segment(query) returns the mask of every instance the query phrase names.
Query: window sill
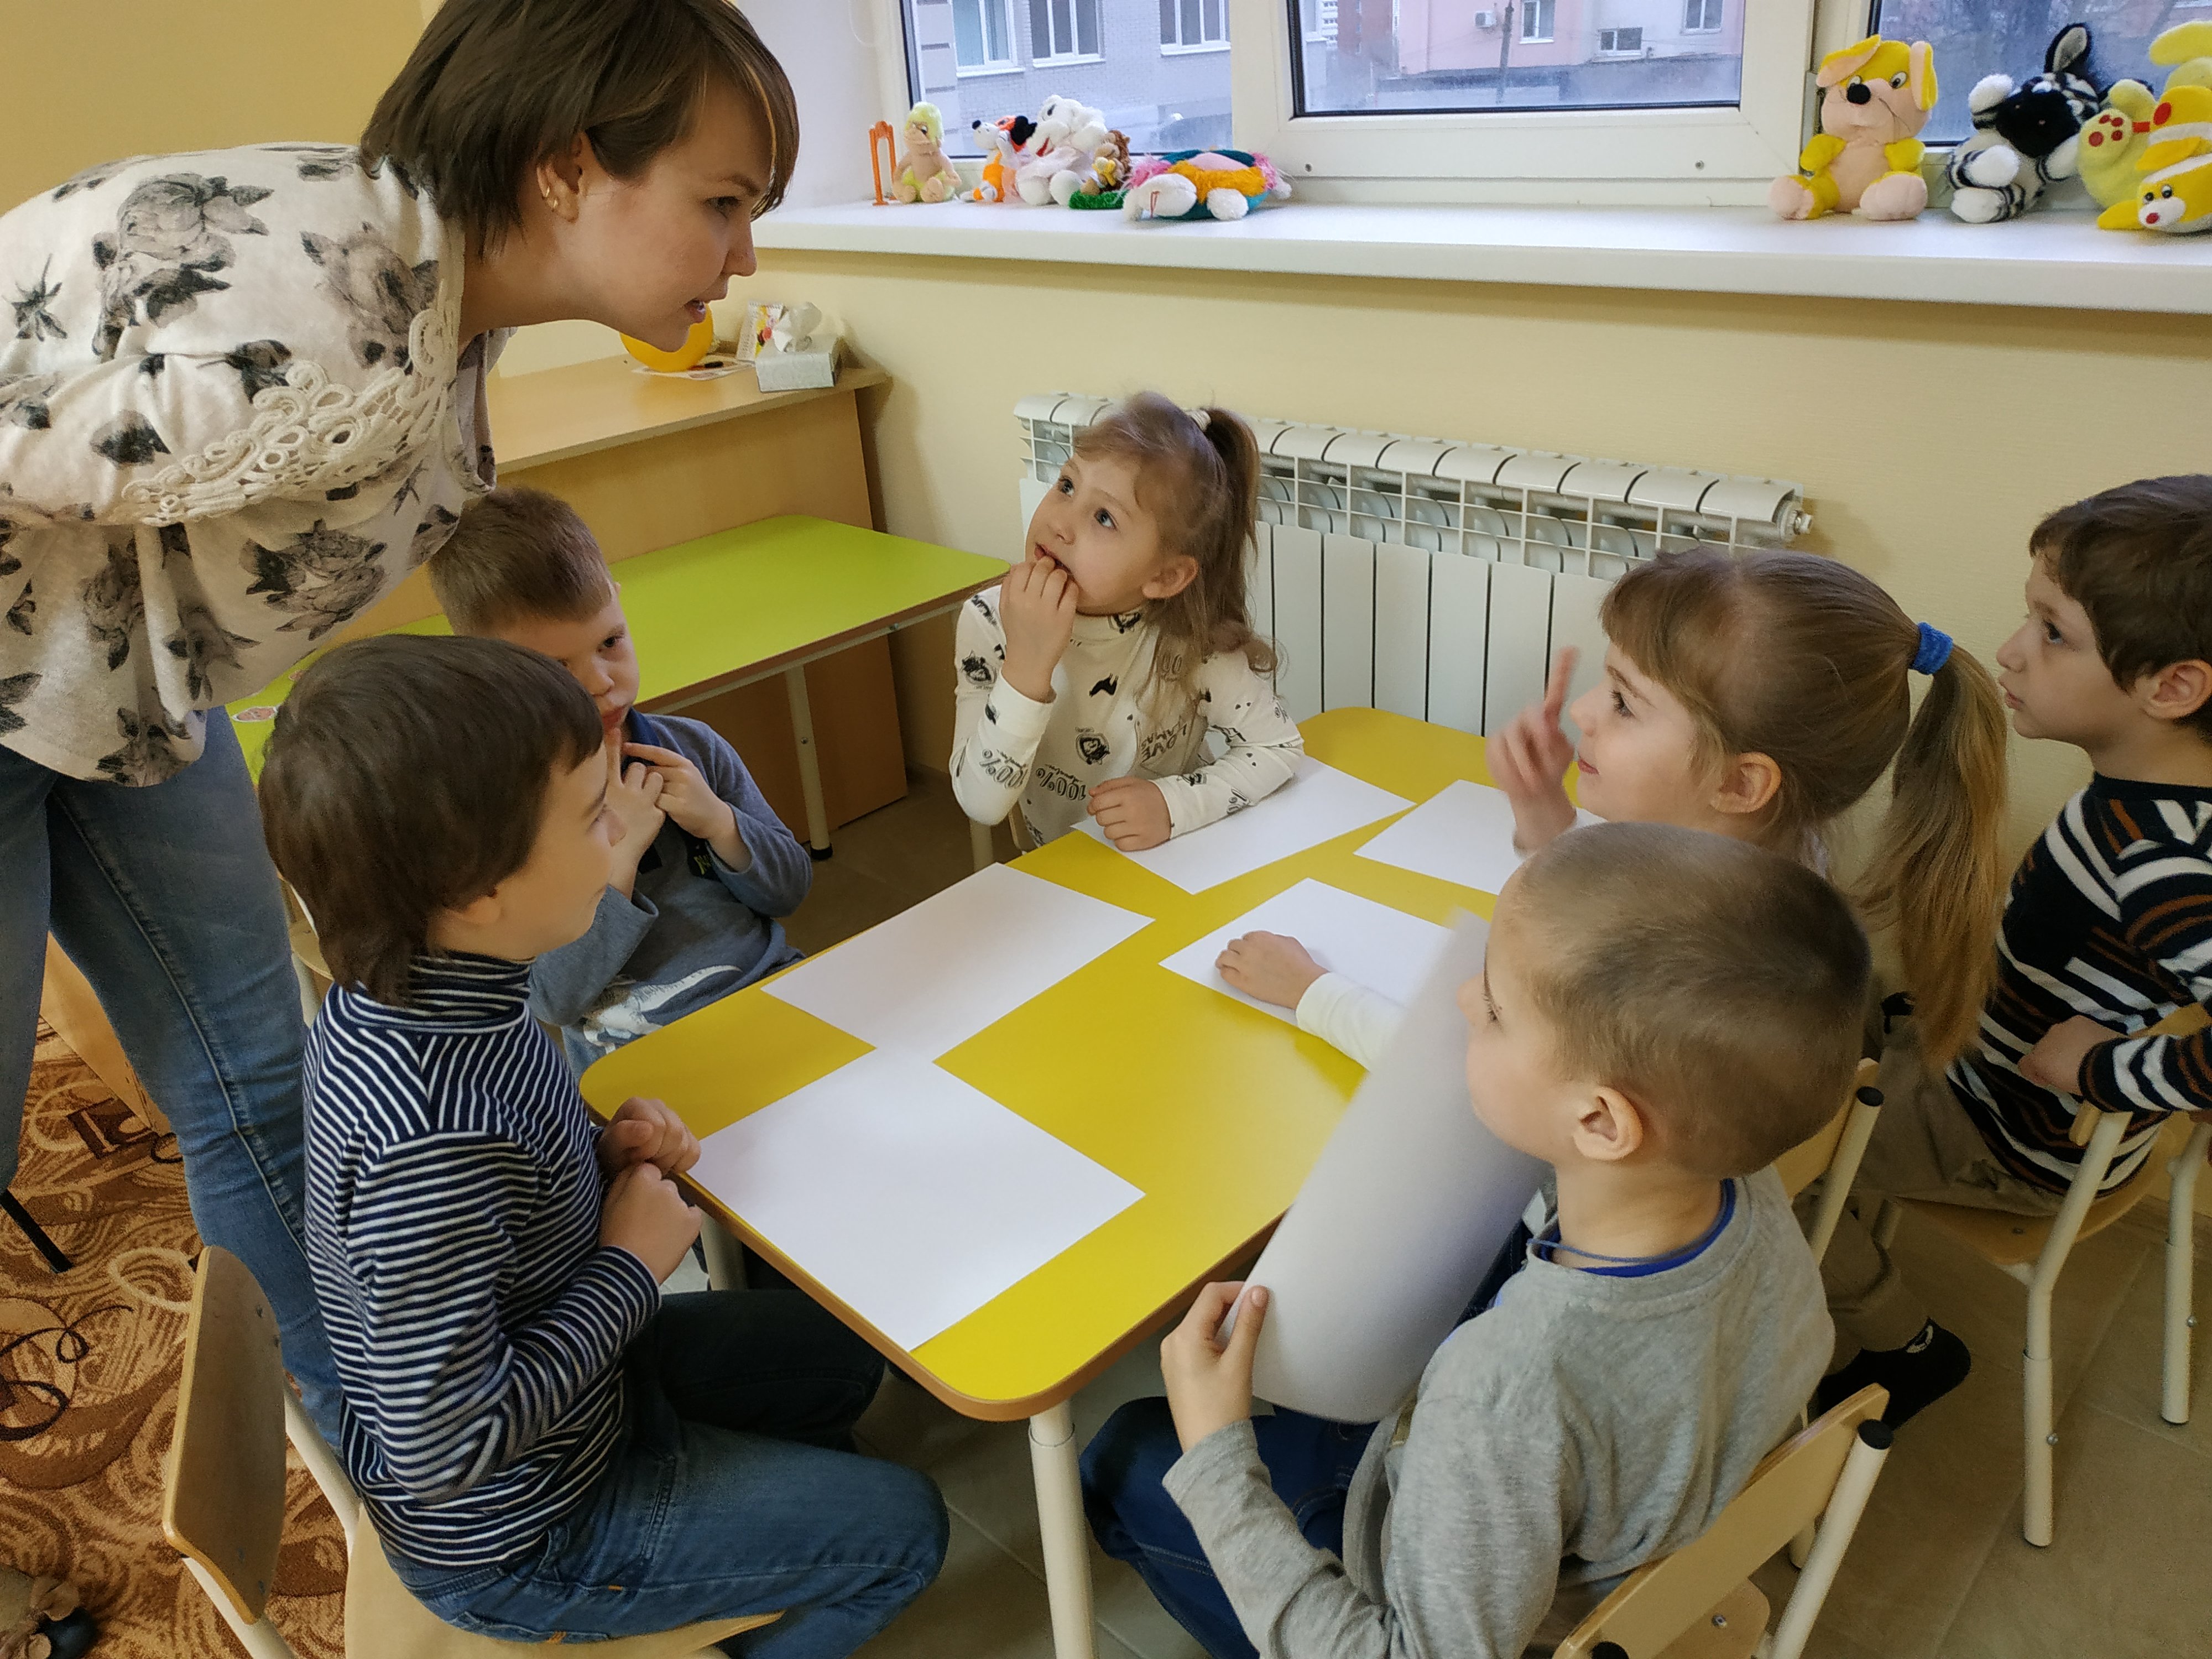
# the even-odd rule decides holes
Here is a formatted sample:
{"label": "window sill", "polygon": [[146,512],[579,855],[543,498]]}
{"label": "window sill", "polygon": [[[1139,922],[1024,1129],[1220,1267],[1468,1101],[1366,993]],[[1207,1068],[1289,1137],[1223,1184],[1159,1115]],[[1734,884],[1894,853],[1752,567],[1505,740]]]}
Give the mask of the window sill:
{"label": "window sill", "polygon": [[2192,314],[2212,313],[2212,260],[2196,240],[2099,231],[2088,212],[2039,212],[2001,226],[1966,226],[1936,210],[1909,224],[1869,223],[1845,217],[1790,224],[1761,209],[1398,205],[1301,203],[1261,210],[1240,222],[1129,223],[1116,214],[960,203],[888,210],[866,205],[778,210],[757,222],[754,240],[762,250],[905,255],[1275,273],[1940,302]]}

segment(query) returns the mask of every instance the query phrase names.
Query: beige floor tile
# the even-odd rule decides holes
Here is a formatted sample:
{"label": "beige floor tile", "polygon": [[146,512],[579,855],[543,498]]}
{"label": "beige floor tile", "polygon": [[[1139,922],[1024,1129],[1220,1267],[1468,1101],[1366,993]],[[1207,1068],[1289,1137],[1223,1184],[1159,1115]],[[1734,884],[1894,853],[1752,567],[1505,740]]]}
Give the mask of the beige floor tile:
{"label": "beige floor tile", "polygon": [[2037,1550],[2019,1538],[2017,1504],[1939,1650],[1941,1659],[2160,1659],[2205,1653],[2212,1625],[2212,1582],[2203,1571],[2203,1540],[2212,1530],[2212,1461],[2079,1400],[2063,1419],[2056,1482],[2056,1537],[2050,1550]]}
{"label": "beige floor tile", "polygon": [[[2094,1407],[2212,1458],[2212,1380],[2204,1374],[2212,1363],[2212,1345],[2203,1340],[2204,1317],[2192,1334],[2191,1422],[2180,1425],[2167,1425],[2161,1417],[2164,1294],[2164,1249],[2162,1230],[2154,1249],[2136,1276],[2104,1339],[2074,1393],[2073,1401]],[[2196,1224],[2196,1307],[2204,1309],[2212,1300],[2212,1219],[2199,1218]]]}

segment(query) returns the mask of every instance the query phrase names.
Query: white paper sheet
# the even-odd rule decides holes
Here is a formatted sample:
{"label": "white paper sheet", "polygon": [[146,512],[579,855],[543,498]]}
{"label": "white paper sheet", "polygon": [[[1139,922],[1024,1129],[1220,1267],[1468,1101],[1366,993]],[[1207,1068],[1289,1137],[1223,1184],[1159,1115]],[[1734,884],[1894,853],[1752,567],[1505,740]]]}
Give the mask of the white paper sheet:
{"label": "white paper sheet", "polygon": [[705,1139],[691,1176],[890,1340],[908,1352],[987,1303],[1139,1200],[1139,1189],[941,1069],[913,1055],[878,1049]]}
{"label": "white paper sheet", "polygon": [[769,994],[876,1046],[933,1057],[942,1054],[1148,925],[1151,919],[1006,866],[994,865],[781,976],[765,987]]}
{"label": "white paper sheet", "polygon": [[[1291,781],[1248,809],[1151,849],[1123,854],[1188,892],[1200,891],[1357,829],[1410,805],[1407,799],[1306,757]],[[1084,832],[1110,846],[1093,819],[1086,817],[1079,826]]]}
{"label": "white paper sheet", "polygon": [[[1359,855],[1496,895],[1522,860],[1513,846],[1513,820],[1508,797],[1495,787],[1462,780],[1455,782],[1359,848]],[[1601,822],[1595,814],[1578,811],[1577,825]]]}
{"label": "white paper sheet", "polygon": [[1268,1287],[1272,1297],[1255,1352],[1255,1389],[1261,1399],[1346,1423],[1377,1420],[1400,1406],[1481,1280],[1540,1180],[1544,1165],[1499,1142],[1474,1115],[1466,1085],[1467,1027],[1454,1002],[1458,986],[1480,969],[1488,926],[1468,917],[1449,937],[1391,1046],[1369,1073],[1248,1280]]}
{"label": "white paper sheet", "polygon": [[1446,928],[1316,880],[1307,878],[1163,961],[1163,968],[1295,1024],[1295,1011],[1264,1003],[1227,984],[1213,965],[1230,939],[1261,930],[1296,937],[1323,968],[1346,975],[1402,1006],[1410,1001],[1449,933]]}

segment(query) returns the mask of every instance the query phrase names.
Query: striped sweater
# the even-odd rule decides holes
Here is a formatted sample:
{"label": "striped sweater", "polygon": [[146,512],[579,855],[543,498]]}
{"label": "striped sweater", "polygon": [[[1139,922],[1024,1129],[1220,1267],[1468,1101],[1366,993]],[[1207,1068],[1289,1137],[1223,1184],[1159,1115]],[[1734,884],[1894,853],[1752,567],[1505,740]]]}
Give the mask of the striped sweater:
{"label": "striped sweater", "polygon": [[306,1074],[309,1254],[316,1289],[344,1390],[342,1455],[386,1547],[434,1571],[498,1564],[525,1553],[580,1501],[611,1456],[624,1405],[617,1360],[659,1308],[659,1284],[636,1256],[598,1243],[604,1183],[594,1152],[598,1131],[557,1049],[527,1014],[529,964],[477,957],[422,957],[415,964],[411,1006],[393,1008],[342,988],[331,993],[309,1037]]}
{"label": "striped sweater", "polygon": [[[1983,1012],[1979,1043],[1950,1067],[1950,1086],[2001,1163],[2016,1176],[2054,1192],[2063,1191],[2083,1154],[2069,1139],[2075,1101],[2021,1079],[2016,1063],[2053,1026],[2080,1014],[2126,1035],[2156,1023],[2181,1006],[2212,999],[2212,791],[2098,777],[2068,803],[2024,859],[2013,884],[2001,928],[1997,980]],[[2092,1049],[2082,1067],[2081,1097],[2096,1107],[2136,1113],[2106,1187],[2124,1182],[2148,1157],[2166,1113],[2212,1108],[2212,1033],[2183,1038],[2120,1036]]]}

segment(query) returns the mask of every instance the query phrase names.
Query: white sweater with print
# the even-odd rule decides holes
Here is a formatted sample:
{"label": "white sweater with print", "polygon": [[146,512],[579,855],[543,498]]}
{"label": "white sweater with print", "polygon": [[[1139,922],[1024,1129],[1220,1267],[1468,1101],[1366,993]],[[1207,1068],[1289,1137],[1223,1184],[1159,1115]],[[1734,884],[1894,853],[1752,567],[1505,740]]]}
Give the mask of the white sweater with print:
{"label": "white sweater with print", "polygon": [[[1025,822],[1039,842],[1054,839],[1084,821],[1090,787],[1109,779],[1132,775],[1158,782],[1168,805],[1172,835],[1187,834],[1256,802],[1291,780],[1303,752],[1303,738],[1268,682],[1255,672],[1241,651],[1214,654],[1203,662],[1195,680],[1196,701],[1149,694],[1158,633],[1139,611],[1113,617],[1078,617],[1070,644],[1053,672],[1053,700],[1037,702],[1004,682],[1005,638],[996,587],[973,598],[960,611],[957,644],[956,738],[950,767],[957,797],[972,820],[997,824],[1018,802]],[[1208,764],[1203,754],[1208,731],[1218,732],[1226,751]]]}

